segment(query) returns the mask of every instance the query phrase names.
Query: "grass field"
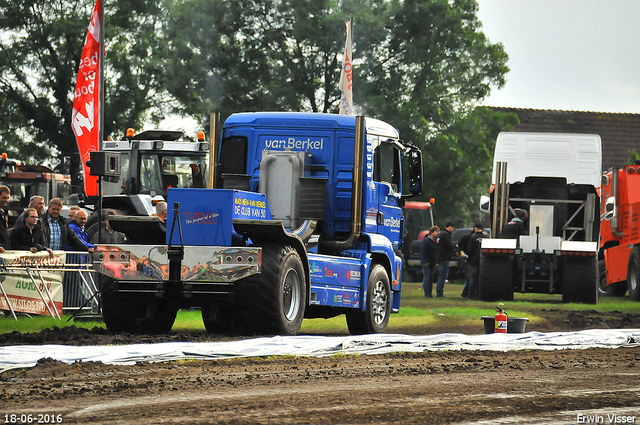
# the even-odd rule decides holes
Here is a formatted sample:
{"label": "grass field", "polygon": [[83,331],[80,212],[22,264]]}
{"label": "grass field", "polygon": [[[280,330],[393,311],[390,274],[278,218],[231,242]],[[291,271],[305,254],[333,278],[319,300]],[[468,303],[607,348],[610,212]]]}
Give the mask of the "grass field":
{"label": "grass field", "polygon": [[[495,314],[495,303],[468,300],[461,297],[462,282],[448,283],[445,287],[444,298],[425,299],[420,282],[403,283],[401,308],[399,313],[392,315],[389,323],[388,332],[399,331],[404,328],[411,327],[436,328],[440,329],[447,326],[474,326],[482,328],[481,316],[489,316]],[[640,313],[640,303],[629,300],[628,296],[623,298],[601,298],[598,305],[576,304],[562,304],[561,295],[529,294],[515,293],[515,301],[503,303],[510,317],[527,317],[532,325],[541,320],[539,312],[550,309],[567,310],[619,311],[625,313]],[[47,316],[20,317],[17,321],[10,317],[0,318],[0,334],[16,331],[23,333],[36,332],[46,329],[75,325],[82,328],[105,327],[103,322],[77,322],[64,315],[60,321]],[[347,327],[344,315],[329,319],[307,319],[303,321],[301,333],[344,333]],[[185,330],[204,330],[200,311],[179,311],[173,330]]]}

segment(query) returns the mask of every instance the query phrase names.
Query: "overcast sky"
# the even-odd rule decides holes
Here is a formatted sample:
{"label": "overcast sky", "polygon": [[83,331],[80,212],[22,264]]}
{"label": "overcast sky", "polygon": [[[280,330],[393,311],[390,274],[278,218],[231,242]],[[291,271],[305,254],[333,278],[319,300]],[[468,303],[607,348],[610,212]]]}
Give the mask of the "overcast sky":
{"label": "overcast sky", "polygon": [[509,57],[508,65],[511,71],[506,75],[506,85],[500,90],[493,90],[491,95],[483,104],[489,106],[587,111],[640,113],[640,0],[479,0],[479,18],[483,25],[483,31],[492,43],[502,42]]}

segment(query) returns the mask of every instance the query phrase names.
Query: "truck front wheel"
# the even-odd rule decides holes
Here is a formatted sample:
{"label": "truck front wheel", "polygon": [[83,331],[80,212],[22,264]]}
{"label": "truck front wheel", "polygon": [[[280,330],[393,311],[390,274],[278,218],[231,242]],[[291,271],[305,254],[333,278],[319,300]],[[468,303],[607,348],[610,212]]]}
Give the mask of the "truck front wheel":
{"label": "truck front wheel", "polygon": [[388,325],[391,309],[391,299],[389,279],[386,271],[383,266],[377,264],[372,267],[368,280],[366,301],[366,306],[364,311],[355,311],[346,313],[346,319],[349,331],[352,335],[362,334],[381,333],[385,331]]}
{"label": "truck front wheel", "polygon": [[639,274],[640,270],[640,246],[635,246],[632,250],[629,259],[627,277],[627,286],[630,300],[636,301],[640,301],[640,288],[639,286],[640,282],[640,278]]}

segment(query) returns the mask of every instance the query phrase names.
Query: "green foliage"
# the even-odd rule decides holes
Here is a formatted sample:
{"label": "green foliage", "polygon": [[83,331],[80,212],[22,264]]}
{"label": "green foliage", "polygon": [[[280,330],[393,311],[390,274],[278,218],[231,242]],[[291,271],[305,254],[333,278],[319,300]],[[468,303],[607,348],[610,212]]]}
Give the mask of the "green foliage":
{"label": "green foliage", "polygon": [[[72,156],[72,166],[78,171],[79,163],[75,139],[71,126],[71,117],[77,72],[90,19],[95,4],[94,0],[48,2],[26,0],[1,3],[0,8],[0,104],[4,114],[0,119],[0,149],[10,152],[12,156],[32,162],[49,161],[55,166],[63,156]],[[141,0],[132,0],[125,2],[108,2],[105,10],[106,34],[105,135],[127,126],[140,127],[151,108],[166,105],[168,101],[160,84],[161,67],[152,52],[160,45],[158,29],[163,15],[156,2]]]}
{"label": "green foliage", "polygon": [[475,221],[486,222],[489,218],[479,210],[479,200],[481,195],[489,193],[493,161],[493,154],[496,138],[499,132],[508,130],[519,122],[516,114],[504,114],[485,107],[477,107],[466,116],[449,127],[439,135],[429,140],[424,148],[425,160],[425,198],[435,197],[434,216],[436,223],[442,226],[445,222],[451,220],[459,227],[471,227]]}
{"label": "green foliage", "polygon": [[[465,224],[478,218],[475,195],[488,189],[487,164],[497,132],[514,123],[513,118],[474,108],[494,87],[501,88],[505,82],[507,56],[502,45],[490,43],[482,32],[476,0],[392,0],[381,2],[370,0],[266,0],[211,0],[167,1],[131,0],[105,3],[106,53],[105,134],[120,138],[126,127],[140,128],[144,121],[158,122],[169,112],[196,117],[207,128],[210,111],[220,111],[224,119],[233,112],[267,110],[338,112],[340,94],[338,86],[345,36],[345,22],[354,17],[354,100],[356,112],[396,124],[403,138],[421,147],[425,152],[427,191],[424,198],[436,197],[435,214],[439,222],[448,218]],[[57,162],[56,156],[73,155],[73,168],[78,169],[75,142],[70,122],[77,68],[94,0],[43,2],[24,0],[0,4],[0,105],[5,113],[0,118],[0,148],[19,158]]]}

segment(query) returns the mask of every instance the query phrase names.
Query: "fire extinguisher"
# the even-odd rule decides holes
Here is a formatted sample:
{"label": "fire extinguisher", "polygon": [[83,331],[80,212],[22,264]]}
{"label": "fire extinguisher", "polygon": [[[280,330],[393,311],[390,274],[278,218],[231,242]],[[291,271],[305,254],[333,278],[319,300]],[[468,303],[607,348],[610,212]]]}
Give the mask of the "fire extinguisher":
{"label": "fire extinguisher", "polygon": [[506,312],[502,307],[498,306],[497,307],[498,311],[495,316],[495,333],[507,333],[507,325],[508,317]]}

